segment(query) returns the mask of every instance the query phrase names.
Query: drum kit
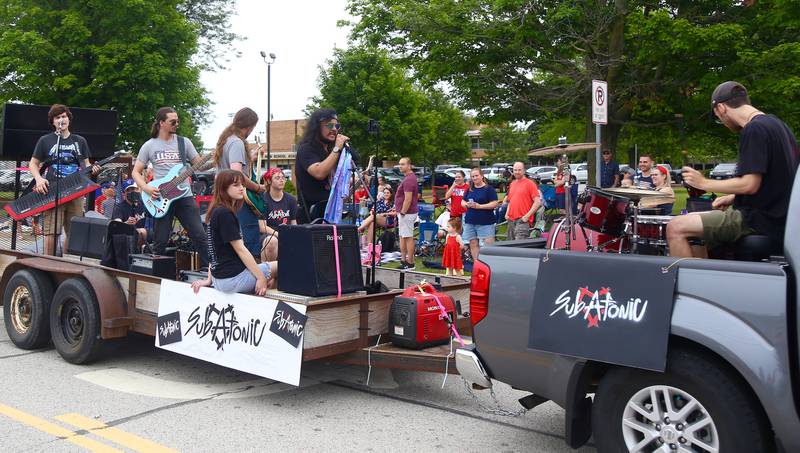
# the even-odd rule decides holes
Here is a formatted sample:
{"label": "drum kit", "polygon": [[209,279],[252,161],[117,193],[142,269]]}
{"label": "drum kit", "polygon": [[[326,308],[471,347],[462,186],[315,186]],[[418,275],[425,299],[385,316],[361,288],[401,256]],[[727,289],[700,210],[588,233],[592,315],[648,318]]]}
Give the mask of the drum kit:
{"label": "drum kit", "polygon": [[[663,197],[662,193],[650,189],[631,187],[607,188],[588,187],[578,198],[579,211],[576,216],[571,208],[570,191],[570,178],[567,174],[564,179],[567,211],[565,217],[551,228],[547,245],[550,249],[594,252],[668,255],[666,228],[672,216],[652,215],[651,210],[639,207],[642,199],[653,197]],[[562,153],[563,171],[569,172],[567,152],[576,152],[595,145],[587,143],[585,148],[574,145],[568,150],[557,146],[539,150],[539,155]]]}

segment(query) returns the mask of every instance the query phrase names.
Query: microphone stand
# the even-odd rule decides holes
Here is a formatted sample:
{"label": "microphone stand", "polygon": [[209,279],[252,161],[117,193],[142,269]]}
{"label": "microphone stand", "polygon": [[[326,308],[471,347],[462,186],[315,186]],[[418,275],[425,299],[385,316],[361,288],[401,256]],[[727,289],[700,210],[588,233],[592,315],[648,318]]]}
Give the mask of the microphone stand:
{"label": "microphone stand", "polygon": [[63,130],[60,128],[64,126],[58,126],[56,133],[57,137],[56,152],[56,164],[54,168],[56,180],[55,189],[55,212],[53,218],[53,230],[55,234],[54,239],[53,256],[58,256],[58,250],[60,243],[60,232],[58,222],[58,217],[57,212],[59,208],[60,190],[61,168],[61,153],[60,142],[62,138]]}

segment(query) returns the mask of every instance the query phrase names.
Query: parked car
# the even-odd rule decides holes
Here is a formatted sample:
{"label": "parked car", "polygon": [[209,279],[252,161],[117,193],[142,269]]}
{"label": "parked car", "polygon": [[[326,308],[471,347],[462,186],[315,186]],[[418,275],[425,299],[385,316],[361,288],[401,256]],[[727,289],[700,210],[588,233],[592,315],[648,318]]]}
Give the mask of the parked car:
{"label": "parked car", "polygon": [[435,171],[434,174],[433,183],[437,186],[445,186],[445,185],[449,186],[453,184],[454,179],[455,178],[442,171]]}
{"label": "parked car", "polygon": [[732,178],[737,176],[737,163],[720,163],[713,168],[709,174],[709,178],[720,180]]}
{"label": "parked car", "polygon": [[435,172],[443,172],[449,169],[456,168],[458,167],[458,165],[450,164],[440,164],[435,167]]}
{"label": "parked car", "polygon": [[579,183],[586,183],[588,180],[588,163],[576,163],[574,164],[570,164],[570,168],[572,175],[576,178]]}
{"label": "parked car", "polygon": [[446,170],[443,172],[449,176],[454,178],[457,171],[459,171],[459,170],[463,172],[466,180],[470,179],[469,178],[470,173],[471,169],[469,168],[459,167],[455,167]]}
{"label": "parked car", "polygon": [[503,167],[487,167],[482,169],[487,182],[496,189],[501,192],[505,192],[506,187],[509,179],[505,175],[506,169]]}
{"label": "parked car", "polygon": [[554,166],[534,166],[526,169],[526,175],[530,178],[540,183],[544,182],[548,182],[552,180],[552,177],[558,169]]}
{"label": "parked car", "polygon": [[403,175],[391,168],[379,168],[378,171],[379,176],[383,176],[386,182],[391,186],[393,191],[401,183],[403,179]]}
{"label": "parked car", "polygon": [[287,168],[285,169],[282,170],[282,171],[284,175],[287,180],[291,180],[292,176],[292,170]]}

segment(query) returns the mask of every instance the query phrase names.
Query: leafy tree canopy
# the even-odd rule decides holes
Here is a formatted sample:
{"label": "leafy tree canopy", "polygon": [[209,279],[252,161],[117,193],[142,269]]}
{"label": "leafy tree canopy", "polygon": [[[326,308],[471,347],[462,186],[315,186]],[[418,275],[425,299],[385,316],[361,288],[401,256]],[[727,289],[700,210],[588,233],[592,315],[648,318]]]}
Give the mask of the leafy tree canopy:
{"label": "leafy tree canopy", "polygon": [[336,50],[334,55],[321,70],[319,80],[320,95],[312,100],[309,111],[319,107],[334,108],[337,112],[345,134],[350,137],[353,145],[360,148],[364,161],[377,142],[377,137],[369,135],[368,124],[370,119],[378,120],[380,127],[379,157],[394,159],[404,156],[410,157],[415,165],[431,165],[442,162],[461,161],[467,158],[468,152],[465,136],[466,122],[461,112],[449,103],[443,94],[433,89],[423,89],[415,85],[404,69],[392,63],[384,52],[362,47],[354,47],[346,50]]}
{"label": "leafy tree canopy", "polygon": [[160,2],[145,2],[137,0],[69,0],[57,2],[38,0],[5,0],[0,8],[0,102],[15,101],[40,104],[64,103],[71,106],[114,109],[119,112],[118,146],[136,149],[148,136],[154,113],[160,106],[172,106],[178,110],[182,120],[179,133],[194,138],[199,145],[197,128],[205,123],[204,114],[209,104],[206,92],[199,80],[201,69],[212,66],[196,56],[199,49],[206,49],[206,58],[214,59],[236,37],[225,30],[232,6],[220,0],[167,0]]}

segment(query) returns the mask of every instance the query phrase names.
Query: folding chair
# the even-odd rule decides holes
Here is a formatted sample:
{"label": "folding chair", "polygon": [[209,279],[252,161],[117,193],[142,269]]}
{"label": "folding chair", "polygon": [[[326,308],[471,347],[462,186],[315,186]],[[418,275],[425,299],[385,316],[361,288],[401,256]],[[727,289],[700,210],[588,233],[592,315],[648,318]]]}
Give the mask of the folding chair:
{"label": "folding chair", "polygon": [[433,257],[437,255],[440,247],[440,243],[437,236],[439,227],[435,222],[420,222],[418,229],[418,240],[416,246],[417,255],[424,256]]}

